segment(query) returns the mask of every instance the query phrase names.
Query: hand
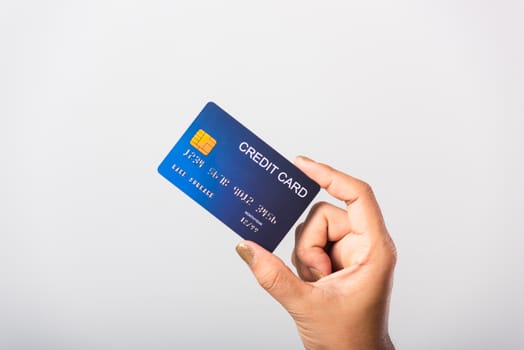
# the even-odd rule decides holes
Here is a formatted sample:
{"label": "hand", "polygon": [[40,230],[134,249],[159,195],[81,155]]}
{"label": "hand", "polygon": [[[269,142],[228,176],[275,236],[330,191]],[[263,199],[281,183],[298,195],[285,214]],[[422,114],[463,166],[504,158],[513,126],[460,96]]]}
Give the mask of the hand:
{"label": "hand", "polygon": [[323,202],[314,205],[303,224],[297,226],[295,246],[292,256],[292,261],[298,271],[298,277],[277,257],[252,241],[242,241],[237,247],[237,251],[249,266],[261,286],[285,308],[293,318],[305,347],[309,350],[324,349],[394,349],[388,333],[388,320],[389,300],[393,278],[393,272],[396,261],[396,250],[386,228],[379,206],[369,185],[324,164],[318,163],[304,157],[297,157],[295,165],[334,197],[345,202],[345,209]]}

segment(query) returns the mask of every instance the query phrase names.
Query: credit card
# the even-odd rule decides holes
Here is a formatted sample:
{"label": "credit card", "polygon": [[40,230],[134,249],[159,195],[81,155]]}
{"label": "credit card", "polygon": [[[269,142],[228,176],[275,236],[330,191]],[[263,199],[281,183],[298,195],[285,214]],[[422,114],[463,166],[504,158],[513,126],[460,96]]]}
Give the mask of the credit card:
{"label": "credit card", "polygon": [[[270,251],[274,250],[320,190],[319,186],[294,165],[213,102],[209,102],[192,123],[157,169],[160,174],[207,210],[243,238],[254,241]],[[296,137],[291,130],[290,137]]]}

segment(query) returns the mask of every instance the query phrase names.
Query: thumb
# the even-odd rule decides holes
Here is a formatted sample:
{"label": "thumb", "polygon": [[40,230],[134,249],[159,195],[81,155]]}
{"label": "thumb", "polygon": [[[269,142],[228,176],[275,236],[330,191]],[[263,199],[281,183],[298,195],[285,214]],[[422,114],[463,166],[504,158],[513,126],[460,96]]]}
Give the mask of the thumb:
{"label": "thumb", "polygon": [[269,294],[287,309],[294,309],[294,306],[302,300],[302,297],[313,287],[301,280],[288,268],[282,260],[259,245],[251,241],[243,241],[237,245],[236,250],[242,259],[247,263],[258,282]]}

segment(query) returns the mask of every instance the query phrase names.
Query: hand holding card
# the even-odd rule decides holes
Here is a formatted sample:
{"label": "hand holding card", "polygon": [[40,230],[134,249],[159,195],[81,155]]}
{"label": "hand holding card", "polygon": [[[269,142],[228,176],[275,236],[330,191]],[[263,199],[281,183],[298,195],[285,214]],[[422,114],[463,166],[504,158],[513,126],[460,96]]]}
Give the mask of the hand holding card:
{"label": "hand holding card", "polygon": [[300,169],[317,182],[331,195],[345,204],[340,207],[330,203],[320,202],[313,206],[304,222],[297,226],[292,261],[297,269],[298,276],[293,273],[281,259],[250,241],[240,242],[236,250],[248,265],[260,285],[285,308],[294,319],[306,349],[364,349],[393,350],[394,346],[389,336],[388,327],[389,298],[392,286],[393,272],[396,261],[396,251],[394,243],[388,233],[378,204],[370,186],[363,182],[328,166],[300,156],[294,161]]}

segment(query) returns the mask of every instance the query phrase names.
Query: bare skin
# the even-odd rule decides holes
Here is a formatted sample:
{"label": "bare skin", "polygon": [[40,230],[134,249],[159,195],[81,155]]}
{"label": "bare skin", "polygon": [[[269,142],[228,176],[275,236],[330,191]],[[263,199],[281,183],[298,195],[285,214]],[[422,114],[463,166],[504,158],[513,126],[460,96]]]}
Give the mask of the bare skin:
{"label": "bare skin", "polygon": [[395,246],[386,228],[379,206],[369,184],[305,157],[297,157],[294,164],[315,181],[331,195],[345,203],[345,209],[322,201],[313,206],[305,221],[297,227],[292,261],[297,271],[298,277],[280,259],[252,241],[242,241],[237,247],[237,251],[249,266],[261,286],[286,309],[295,321],[298,331],[306,349],[311,350],[330,349],[339,350],[367,349],[388,350],[394,349],[388,330],[388,313],[396,256]]}

